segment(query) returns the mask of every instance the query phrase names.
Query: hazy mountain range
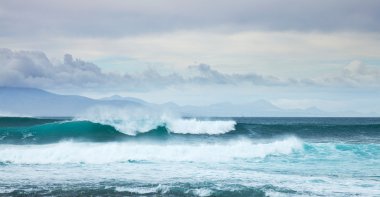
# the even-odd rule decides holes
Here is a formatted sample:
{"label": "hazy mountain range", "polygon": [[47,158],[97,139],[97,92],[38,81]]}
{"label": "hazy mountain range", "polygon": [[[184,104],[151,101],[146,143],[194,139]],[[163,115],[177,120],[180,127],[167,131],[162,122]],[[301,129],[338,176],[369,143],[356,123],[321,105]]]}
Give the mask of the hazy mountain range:
{"label": "hazy mountain range", "polygon": [[315,107],[304,109],[283,109],[276,106],[265,100],[258,100],[250,103],[244,104],[221,103],[205,106],[194,106],[190,105],[180,106],[172,102],[161,104],[155,104],[147,102],[141,99],[130,97],[123,97],[116,95],[99,99],[94,99],[82,96],[72,95],[62,95],[49,92],[44,90],[33,88],[5,87],[0,87],[0,116],[74,116],[92,107],[99,106],[126,107],[124,106],[143,107],[168,110],[178,113],[184,116],[226,117],[233,116],[237,117],[246,116],[273,116],[277,117],[298,116],[357,116],[376,116],[376,114],[363,114],[356,112],[336,112],[332,113],[323,111]]}

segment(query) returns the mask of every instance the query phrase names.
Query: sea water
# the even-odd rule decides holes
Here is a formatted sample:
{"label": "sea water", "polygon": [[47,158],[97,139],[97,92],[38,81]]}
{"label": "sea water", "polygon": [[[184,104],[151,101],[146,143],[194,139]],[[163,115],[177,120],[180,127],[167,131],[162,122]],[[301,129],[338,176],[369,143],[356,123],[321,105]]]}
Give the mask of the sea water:
{"label": "sea water", "polygon": [[84,116],[76,118],[62,119],[26,118],[0,118],[0,195],[5,196],[171,196],[380,196],[380,118],[176,118],[166,115],[156,115],[142,116],[138,113],[134,116],[120,115]]}

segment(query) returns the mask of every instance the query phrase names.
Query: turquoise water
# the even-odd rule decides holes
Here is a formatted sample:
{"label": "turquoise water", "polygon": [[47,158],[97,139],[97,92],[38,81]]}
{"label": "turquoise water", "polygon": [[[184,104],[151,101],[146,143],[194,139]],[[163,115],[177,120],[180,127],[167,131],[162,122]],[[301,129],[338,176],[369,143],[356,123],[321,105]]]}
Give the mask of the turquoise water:
{"label": "turquoise water", "polygon": [[218,118],[205,119],[185,118],[136,119],[123,117],[118,119],[101,119],[97,118],[75,119],[2,118],[0,118],[0,195],[7,196],[153,196],[380,196],[380,118]]}

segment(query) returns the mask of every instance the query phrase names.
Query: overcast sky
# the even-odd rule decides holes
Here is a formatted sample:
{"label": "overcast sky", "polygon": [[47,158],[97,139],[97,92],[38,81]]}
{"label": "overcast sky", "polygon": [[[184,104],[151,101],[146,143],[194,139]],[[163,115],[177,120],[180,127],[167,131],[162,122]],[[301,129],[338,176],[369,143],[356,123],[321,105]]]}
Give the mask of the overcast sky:
{"label": "overcast sky", "polygon": [[129,1],[119,0],[105,1],[95,0],[81,1],[67,0],[63,1],[53,0],[1,0],[0,5],[0,70],[0,86],[25,86],[42,88],[60,93],[77,94],[94,97],[108,96],[115,94],[138,97],[154,102],[164,102],[171,101],[181,104],[195,104],[199,105],[222,102],[243,103],[264,99],[284,108],[305,108],[315,106],[325,110],[336,111],[352,110],[366,112],[380,112],[380,0],[317,0],[313,1],[297,0],[272,0],[262,1],[248,0],[220,1],[194,0],[190,1],[172,0],[151,1],[143,0]]}

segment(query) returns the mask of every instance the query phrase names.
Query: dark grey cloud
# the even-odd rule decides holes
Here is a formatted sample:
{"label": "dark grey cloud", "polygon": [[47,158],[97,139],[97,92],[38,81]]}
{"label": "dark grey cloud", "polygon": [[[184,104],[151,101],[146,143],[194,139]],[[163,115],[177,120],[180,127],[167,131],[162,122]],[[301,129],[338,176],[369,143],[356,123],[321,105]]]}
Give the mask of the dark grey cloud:
{"label": "dark grey cloud", "polygon": [[14,52],[8,49],[0,49],[0,64],[1,68],[0,73],[0,85],[5,86],[26,86],[46,88],[58,86],[67,87],[85,87],[89,88],[94,87],[105,82],[109,76],[105,75],[96,65],[78,59],[74,61],[70,55],[65,55],[64,62],[57,65],[52,64],[43,52],[27,51],[22,51]]}
{"label": "dark grey cloud", "polygon": [[173,0],[151,1],[146,0],[130,1],[115,0],[111,1],[91,0],[78,1],[70,0],[65,1],[49,0],[1,0],[0,5],[0,36],[26,36],[63,35],[89,37],[113,37],[134,34],[183,30],[215,29],[227,31],[252,30],[297,31],[363,31],[378,32],[380,28],[380,0],[315,0],[311,1],[299,0],[268,0],[264,1],[254,0],[238,0],[234,1],[226,0],[217,1],[203,0],[184,1],[180,0]]}

